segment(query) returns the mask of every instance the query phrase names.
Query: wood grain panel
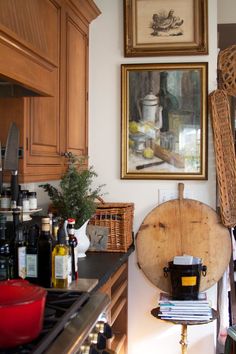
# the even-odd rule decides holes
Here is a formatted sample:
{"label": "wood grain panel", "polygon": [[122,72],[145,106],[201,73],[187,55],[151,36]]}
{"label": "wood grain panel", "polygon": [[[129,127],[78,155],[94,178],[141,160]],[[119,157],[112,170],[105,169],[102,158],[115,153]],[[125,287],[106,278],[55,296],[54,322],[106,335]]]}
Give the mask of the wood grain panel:
{"label": "wood grain panel", "polygon": [[200,291],[208,289],[220,279],[229,263],[231,252],[231,241],[229,231],[220,223],[220,218],[215,211],[205,204],[195,200],[185,199],[175,199],[162,204],[153,209],[147,216],[142,223],[137,235],[137,247],[138,261],[141,268],[150,281],[161,290],[169,292],[171,291],[170,277],[166,278],[162,269],[167,266],[169,261],[172,261],[175,256],[186,254],[202,258],[203,264],[207,266],[207,277],[201,277]]}
{"label": "wood grain panel", "polygon": [[60,14],[59,13],[59,7],[54,3],[49,0],[5,0],[0,0],[0,23],[8,32],[8,34],[13,36],[12,38],[22,45],[26,45],[31,50],[32,50],[55,63],[58,64],[58,43],[54,38],[58,38]]}
{"label": "wood grain panel", "polygon": [[87,142],[87,128],[86,124],[87,118],[87,36],[77,25],[72,19],[68,17],[67,26],[67,46],[68,50],[67,55],[67,125],[67,150],[80,155],[82,154],[86,154]]}

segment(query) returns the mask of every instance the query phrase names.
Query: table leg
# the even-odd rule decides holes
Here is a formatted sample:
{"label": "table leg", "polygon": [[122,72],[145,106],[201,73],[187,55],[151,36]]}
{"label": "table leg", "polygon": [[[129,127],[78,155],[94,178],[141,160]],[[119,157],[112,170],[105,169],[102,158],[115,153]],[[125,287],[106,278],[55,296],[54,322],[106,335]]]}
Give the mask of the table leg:
{"label": "table leg", "polygon": [[180,343],[182,347],[182,354],[187,354],[187,344],[188,346],[187,339],[187,324],[182,324],[181,327],[182,325],[181,332],[181,338]]}

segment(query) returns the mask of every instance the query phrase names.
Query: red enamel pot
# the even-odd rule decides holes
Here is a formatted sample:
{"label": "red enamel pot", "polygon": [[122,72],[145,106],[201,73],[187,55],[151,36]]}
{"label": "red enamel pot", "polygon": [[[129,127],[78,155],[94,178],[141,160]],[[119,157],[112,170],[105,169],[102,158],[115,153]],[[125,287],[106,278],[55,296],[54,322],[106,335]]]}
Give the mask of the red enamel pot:
{"label": "red enamel pot", "polygon": [[46,296],[47,292],[44,288],[30,284],[28,281],[19,279],[15,280],[0,281],[0,348],[8,348],[17,346],[24,343],[30,342],[38,336],[42,328]]}

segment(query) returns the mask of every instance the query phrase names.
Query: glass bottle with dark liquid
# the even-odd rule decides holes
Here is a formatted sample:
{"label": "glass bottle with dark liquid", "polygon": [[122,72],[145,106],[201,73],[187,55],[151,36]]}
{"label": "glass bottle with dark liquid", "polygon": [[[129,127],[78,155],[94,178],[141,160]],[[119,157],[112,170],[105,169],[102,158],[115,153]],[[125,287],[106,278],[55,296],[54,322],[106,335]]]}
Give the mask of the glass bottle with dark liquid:
{"label": "glass bottle with dark liquid", "polygon": [[11,279],[13,276],[13,259],[11,255],[9,242],[6,236],[6,218],[5,216],[0,214],[0,280],[4,280]]}
{"label": "glass bottle with dark liquid", "polygon": [[13,218],[13,233],[14,237],[12,245],[14,257],[13,270],[14,274],[14,278],[19,278],[19,277],[24,279],[26,276],[26,247],[25,236],[23,226],[21,222],[20,221],[20,215],[21,211],[19,208],[15,208],[12,210]]}
{"label": "glass bottle with dark liquid", "polygon": [[30,227],[28,234],[27,244],[26,251],[26,279],[32,283],[37,283],[38,279],[38,247],[39,229],[38,225],[35,224]]}
{"label": "glass bottle with dark liquid", "polygon": [[43,217],[41,222],[42,224],[41,232],[39,236],[38,245],[38,284],[44,287],[48,288],[52,287],[52,240],[50,232],[50,218],[48,217]]}

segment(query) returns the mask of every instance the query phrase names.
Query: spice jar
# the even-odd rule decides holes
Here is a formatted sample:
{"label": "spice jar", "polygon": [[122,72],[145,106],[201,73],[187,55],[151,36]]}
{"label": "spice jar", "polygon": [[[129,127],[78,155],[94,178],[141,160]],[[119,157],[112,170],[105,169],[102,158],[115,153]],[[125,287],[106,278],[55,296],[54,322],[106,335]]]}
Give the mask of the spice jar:
{"label": "spice jar", "polygon": [[29,209],[37,209],[37,193],[35,192],[29,192]]}
{"label": "spice jar", "polygon": [[30,207],[29,205],[28,190],[22,190],[22,194],[23,202],[22,200],[23,208],[23,212],[25,212],[29,211]]}
{"label": "spice jar", "polygon": [[1,204],[0,202],[1,209],[6,209],[4,210],[10,209],[11,201],[11,191],[9,189],[5,189],[2,191],[1,198]]}

